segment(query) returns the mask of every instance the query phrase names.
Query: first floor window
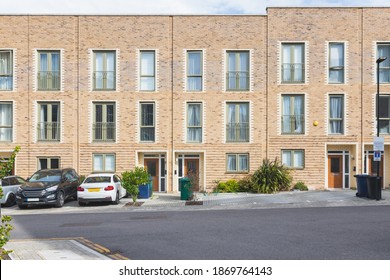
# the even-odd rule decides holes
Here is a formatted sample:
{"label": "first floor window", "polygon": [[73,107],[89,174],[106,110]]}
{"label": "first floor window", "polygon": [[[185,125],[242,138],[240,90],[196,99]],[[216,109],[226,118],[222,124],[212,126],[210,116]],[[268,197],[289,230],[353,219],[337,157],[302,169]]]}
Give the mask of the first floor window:
{"label": "first floor window", "polygon": [[10,102],[0,102],[0,141],[10,142],[12,141],[13,127],[13,120],[12,103]]}
{"label": "first floor window", "polygon": [[381,134],[390,134],[390,95],[380,95],[379,100],[379,129]]}
{"label": "first floor window", "polygon": [[39,105],[38,118],[38,141],[60,141],[60,103],[55,102],[51,103],[42,102],[37,105]]}
{"label": "first floor window", "polygon": [[227,106],[226,133],[226,142],[249,142],[249,103],[245,102],[239,103],[232,103],[228,102],[226,106]]}
{"label": "first floor window", "polygon": [[304,134],[305,130],[304,129],[305,120],[304,109],[304,95],[282,95],[282,134]]}
{"label": "first floor window", "polygon": [[140,121],[140,141],[145,142],[154,142],[155,140],[155,104],[153,103],[141,103],[140,106],[141,106]]}
{"label": "first floor window", "polygon": [[342,95],[330,95],[329,100],[329,133],[332,134],[343,134],[344,132],[343,115],[344,117],[344,99]]}
{"label": "first floor window", "polygon": [[60,167],[60,158],[54,157],[47,157],[43,158],[38,158],[38,170],[43,169],[59,169]]}
{"label": "first floor window", "polygon": [[188,103],[187,106],[187,142],[195,142],[199,143],[202,142],[202,112],[201,103]]}
{"label": "first floor window", "polygon": [[249,154],[227,154],[227,172],[248,172],[249,170]]}
{"label": "first floor window", "polygon": [[286,166],[286,167],[299,169],[304,168],[304,150],[282,150],[282,164]]}
{"label": "first floor window", "polygon": [[93,130],[94,128],[93,134],[95,142],[102,141],[115,141],[116,137],[116,132],[115,109],[115,103],[105,103],[95,102],[94,105],[94,117]]}
{"label": "first floor window", "polygon": [[93,171],[96,172],[115,172],[115,154],[94,154],[93,157]]}

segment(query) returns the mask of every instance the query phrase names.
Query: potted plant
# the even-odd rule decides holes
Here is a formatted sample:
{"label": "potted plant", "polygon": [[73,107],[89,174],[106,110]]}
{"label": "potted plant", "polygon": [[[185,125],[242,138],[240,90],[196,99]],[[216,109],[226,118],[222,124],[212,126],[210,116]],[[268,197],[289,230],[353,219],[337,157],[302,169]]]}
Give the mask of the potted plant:
{"label": "potted plant", "polygon": [[148,187],[147,185],[150,181],[148,172],[142,167],[135,167],[135,169],[131,171],[127,171],[121,174],[122,176],[122,186],[126,189],[127,193],[131,195],[132,197],[133,203],[136,203],[137,198],[139,193],[140,193],[140,189],[139,188],[146,185],[147,189]]}

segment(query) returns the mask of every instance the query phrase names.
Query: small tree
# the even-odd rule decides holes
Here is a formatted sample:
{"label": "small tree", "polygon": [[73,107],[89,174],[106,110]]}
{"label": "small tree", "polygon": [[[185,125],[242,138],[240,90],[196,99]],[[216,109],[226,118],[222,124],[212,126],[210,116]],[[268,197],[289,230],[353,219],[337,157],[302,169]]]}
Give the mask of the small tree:
{"label": "small tree", "polygon": [[288,190],[290,187],[292,179],[290,174],[290,170],[287,168],[276,159],[275,161],[271,161],[268,159],[264,159],[262,165],[254,173],[252,177],[253,186],[255,191],[259,193],[271,193]]}
{"label": "small tree", "polygon": [[122,186],[126,189],[127,193],[131,195],[134,203],[135,202],[136,202],[138,194],[139,194],[139,186],[145,184],[149,183],[149,175],[147,171],[142,167],[135,167],[135,169],[131,171],[127,171],[121,174],[122,176]]}
{"label": "small tree", "polygon": [[[3,247],[9,240],[11,229],[12,231],[13,227],[10,223],[12,221],[12,217],[8,216],[3,216],[2,214],[1,218],[0,235],[0,259],[3,259],[3,256],[11,252],[6,250]],[[11,174],[13,168],[16,155],[20,150],[20,146],[16,146],[9,159],[5,160],[3,158],[2,163],[0,167],[0,179],[1,179]],[[3,195],[1,184],[0,185],[0,197],[4,196]]]}

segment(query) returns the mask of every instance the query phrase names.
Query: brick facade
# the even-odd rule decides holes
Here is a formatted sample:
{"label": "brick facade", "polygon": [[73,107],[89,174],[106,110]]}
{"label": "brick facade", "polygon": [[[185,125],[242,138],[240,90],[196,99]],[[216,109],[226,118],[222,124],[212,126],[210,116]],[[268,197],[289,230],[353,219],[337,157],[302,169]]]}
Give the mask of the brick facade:
{"label": "brick facade", "polygon": [[[268,8],[267,15],[223,16],[20,16],[0,16],[0,50],[13,50],[13,85],[11,90],[0,90],[0,102],[12,103],[12,140],[0,142],[0,155],[5,156],[18,144],[22,148],[17,158],[15,172],[26,178],[38,169],[39,158],[59,158],[61,167],[73,166],[83,176],[95,170],[101,155],[115,155],[115,172],[119,173],[155,160],[159,180],[157,191],[178,192],[178,178],[184,176],[191,164],[198,164],[201,190],[211,191],[216,181],[244,177],[248,172],[236,173],[227,172],[227,154],[248,155],[250,173],[256,170],[264,158],[282,158],[282,151],[304,151],[304,166],[294,170],[294,181],[303,181],[312,189],[329,188],[330,155],[341,155],[344,180],[341,186],[345,188],[356,186],[353,175],[365,172],[364,154],[372,150],[372,139],[376,132],[375,103],[377,42],[390,42],[390,35],[385,31],[390,22],[390,8]],[[282,75],[283,45],[296,43],[304,45],[304,83],[284,83]],[[40,90],[37,82],[40,60],[39,51],[58,51],[60,56],[60,90]],[[304,96],[304,133],[283,134],[282,116],[284,108],[283,97],[288,96]],[[249,130],[244,142],[227,142],[228,105],[248,103]],[[38,131],[42,103],[59,103],[60,131],[57,141],[40,141]],[[228,53],[248,54],[249,74],[245,90],[229,90],[226,75],[229,66]],[[115,89],[96,90],[93,85],[97,61],[94,54],[112,52],[115,57]],[[328,69],[329,43],[340,42],[344,47],[344,83],[329,84]],[[100,141],[95,140],[96,105],[113,105],[115,127],[111,138]],[[194,92],[187,89],[187,51],[202,51],[202,89]],[[341,96],[344,102],[343,134],[329,134],[329,96]],[[188,103],[201,105],[202,140],[198,143],[187,141]],[[143,51],[154,54],[154,91],[142,91],[140,75],[146,66],[140,62]],[[142,141],[140,124],[143,104],[153,104],[154,141]],[[390,175],[387,169],[390,163],[390,136],[385,136],[384,171],[386,187],[390,182]],[[390,92],[389,83],[380,86],[382,94]]]}

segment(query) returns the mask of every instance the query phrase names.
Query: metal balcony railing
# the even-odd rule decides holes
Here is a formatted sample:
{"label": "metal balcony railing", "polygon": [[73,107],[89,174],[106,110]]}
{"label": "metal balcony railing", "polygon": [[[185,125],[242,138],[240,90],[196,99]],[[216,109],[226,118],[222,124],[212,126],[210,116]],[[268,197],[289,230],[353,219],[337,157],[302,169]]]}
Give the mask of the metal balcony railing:
{"label": "metal balcony railing", "polygon": [[60,123],[58,122],[40,122],[37,127],[38,133],[38,141],[59,141],[60,139]]}
{"label": "metal balcony railing", "polygon": [[115,141],[116,131],[115,123],[113,122],[95,122],[97,123],[93,123],[93,136],[94,136],[93,140],[97,142],[110,142]]}
{"label": "metal balcony railing", "polygon": [[305,125],[305,116],[303,115],[283,115],[282,118],[281,122],[282,132],[284,134],[301,134],[305,133],[304,129]]}
{"label": "metal balcony railing", "polygon": [[248,71],[228,71],[226,74],[226,78],[227,90],[232,91],[248,91],[249,89],[249,80],[250,76]]}
{"label": "metal balcony railing", "polygon": [[302,63],[283,63],[282,66],[282,82],[285,83],[304,83],[305,81],[305,65]]}
{"label": "metal balcony railing", "polygon": [[38,74],[38,90],[49,90],[47,91],[54,90],[60,90],[60,72],[58,71],[39,71]]}
{"label": "metal balcony railing", "polygon": [[229,142],[249,142],[249,123],[230,123],[226,125],[226,141]]}
{"label": "metal balcony railing", "polygon": [[96,90],[115,90],[116,88],[116,76],[115,71],[94,71],[93,76],[93,89]]}

